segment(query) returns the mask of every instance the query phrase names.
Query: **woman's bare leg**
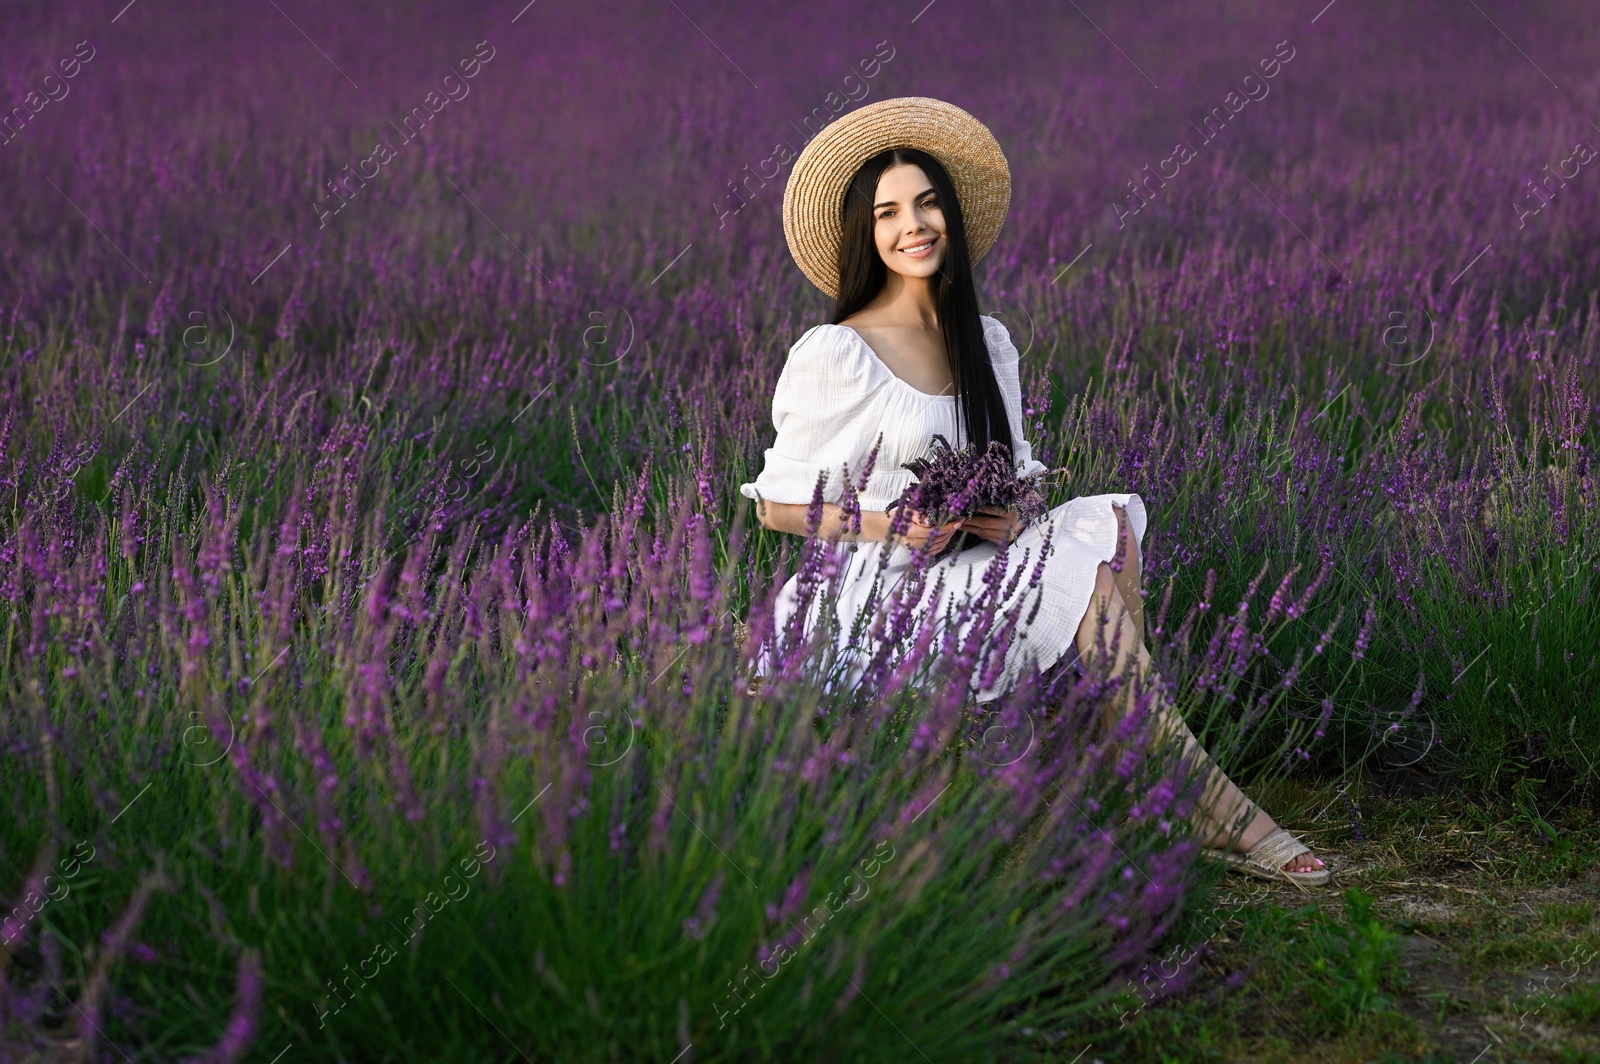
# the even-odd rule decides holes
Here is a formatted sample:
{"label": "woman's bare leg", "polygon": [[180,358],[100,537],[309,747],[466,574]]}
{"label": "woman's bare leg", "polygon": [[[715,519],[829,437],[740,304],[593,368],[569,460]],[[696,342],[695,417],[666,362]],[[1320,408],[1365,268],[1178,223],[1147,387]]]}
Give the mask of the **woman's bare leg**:
{"label": "woman's bare leg", "polygon": [[[1127,669],[1130,657],[1134,659],[1139,678],[1150,676],[1151,657],[1138,632],[1108,563],[1100,563],[1091,602],[1075,637],[1079,652],[1085,661],[1098,652],[1097,637],[1110,649],[1114,635],[1121,634],[1111,663],[1114,674]],[[1247,852],[1280,826],[1241,791],[1213,761],[1196,815],[1209,830],[1202,839],[1203,844],[1222,844],[1228,837],[1235,837],[1234,849]],[[1194,756],[1197,768],[1211,761],[1179,714],[1170,705],[1161,707],[1158,737],[1175,737],[1181,739],[1183,756]],[[1282,867],[1287,871],[1320,871],[1325,865],[1307,852],[1292,859]],[[1133,685],[1131,681],[1120,696],[1121,702],[1114,711],[1118,721],[1133,709]],[[1103,629],[1099,619],[1102,610],[1107,614]],[[1245,821],[1242,834],[1238,833],[1241,821]]]}
{"label": "woman's bare leg", "polygon": [[1142,559],[1139,544],[1124,507],[1111,503],[1112,509],[1118,521],[1124,555],[1120,572],[1113,573],[1113,581],[1132,619],[1141,645],[1145,640],[1144,597],[1142,593]]}

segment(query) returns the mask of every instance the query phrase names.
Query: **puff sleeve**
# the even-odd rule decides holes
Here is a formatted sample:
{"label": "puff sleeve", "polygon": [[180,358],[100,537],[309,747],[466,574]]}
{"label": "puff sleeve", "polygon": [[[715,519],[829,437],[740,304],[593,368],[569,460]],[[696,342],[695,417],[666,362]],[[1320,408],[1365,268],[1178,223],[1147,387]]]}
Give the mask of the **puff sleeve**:
{"label": "puff sleeve", "polygon": [[829,474],[823,490],[824,501],[838,503],[842,500],[845,463],[856,478],[880,428],[871,412],[886,370],[875,365],[847,327],[825,324],[808,329],[792,346],[773,393],[772,416],[777,439],[765,452],[764,466],[755,481],[741,484],[740,493],[750,499],[762,498],[770,502],[810,504],[820,474]]}
{"label": "puff sleeve", "polygon": [[994,317],[980,316],[992,364],[1007,410],[1014,447],[1014,457],[1019,477],[1028,477],[1048,471],[1048,467],[1033,457],[1031,445],[1026,438],[1023,418],[1019,363],[1020,355],[1011,340],[1006,326]]}

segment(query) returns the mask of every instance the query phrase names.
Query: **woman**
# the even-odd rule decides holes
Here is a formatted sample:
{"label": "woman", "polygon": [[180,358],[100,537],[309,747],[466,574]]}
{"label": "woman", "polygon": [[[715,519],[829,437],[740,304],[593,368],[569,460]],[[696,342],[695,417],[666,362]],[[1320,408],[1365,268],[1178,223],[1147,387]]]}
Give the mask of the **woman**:
{"label": "woman", "polygon": [[[965,111],[938,100],[912,97],[881,101],[840,118],[811,141],[797,159],[784,195],[784,225],[790,249],[805,275],[836,301],[831,323],[810,328],[792,347],[773,399],[775,442],[756,481],[741,486],[742,495],[757,500],[757,519],[768,529],[807,535],[808,507],[820,477],[825,501],[819,536],[850,542],[836,606],[848,632],[851,619],[885,595],[884,578],[903,578],[919,555],[938,554],[960,530],[983,542],[937,558],[928,576],[942,576],[918,615],[941,617],[981,582],[986,565],[1003,551],[1036,559],[1041,576],[1021,638],[1013,640],[997,678],[976,692],[980,702],[999,697],[1025,669],[1079,666],[1100,647],[1116,647],[1112,666],[1120,671],[1133,655],[1141,676],[1151,668],[1143,631],[1139,544],[1147,531],[1144,503],[1138,494],[1119,493],[1073,498],[1025,528],[1014,512],[985,511],[935,527],[914,514],[908,528],[889,512],[914,475],[901,464],[924,453],[936,432],[956,446],[998,440],[1008,448],[1022,477],[1044,472],[1023,433],[1017,351],[1000,321],[980,315],[970,267],[993,246],[1010,202],[1010,170],[990,131]],[[1322,861],[1255,807],[1219,769],[1211,772],[1201,809],[1206,811],[1207,843],[1233,847],[1223,855],[1235,867],[1269,878],[1319,884],[1330,877]],[[847,519],[846,481],[866,470],[871,455],[871,473],[858,490],[859,526]],[[775,604],[780,627],[793,616],[799,591],[791,578]],[[1199,745],[1178,714],[1165,709],[1162,720],[1192,754]],[[1018,610],[1029,587],[1019,582],[998,610]],[[1127,554],[1119,572],[1110,563],[1121,541]],[[1118,713],[1132,708],[1131,683]]]}

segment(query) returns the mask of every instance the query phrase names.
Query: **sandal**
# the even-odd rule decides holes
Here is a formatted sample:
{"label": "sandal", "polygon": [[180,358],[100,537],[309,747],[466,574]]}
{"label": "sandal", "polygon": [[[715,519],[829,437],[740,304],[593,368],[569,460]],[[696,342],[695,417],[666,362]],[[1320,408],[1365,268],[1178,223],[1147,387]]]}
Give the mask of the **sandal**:
{"label": "sandal", "polygon": [[1311,851],[1301,840],[1286,829],[1281,829],[1260,842],[1251,850],[1243,853],[1207,847],[1206,851],[1219,857],[1234,869],[1268,880],[1287,880],[1306,885],[1319,885],[1327,882],[1332,874],[1328,867],[1311,871],[1289,871],[1282,866],[1301,854]]}

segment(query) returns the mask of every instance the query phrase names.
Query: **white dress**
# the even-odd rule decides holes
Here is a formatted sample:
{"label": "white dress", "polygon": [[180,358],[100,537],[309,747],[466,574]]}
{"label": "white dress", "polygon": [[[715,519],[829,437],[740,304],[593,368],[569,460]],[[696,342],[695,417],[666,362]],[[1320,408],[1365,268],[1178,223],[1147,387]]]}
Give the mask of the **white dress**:
{"label": "white dress", "polygon": [[[956,396],[924,393],[891,372],[860,335],[848,326],[824,323],[807,330],[791,348],[773,397],[773,423],[777,434],[756,480],[740,486],[741,495],[781,503],[810,504],[820,473],[828,473],[822,497],[833,504],[843,501],[846,469],[855,484],[881,431],[883,437],[870,479],[858,494],[862,510],[888,510],[916,477],[901,464],[926,453],[936,432],[959,448],[967,442],[964,425],[956,418]],[[1001,591],[991,593],[1004,611],[1033,616],[1014,636],[997,679],[985,686],[974,681],[976,701],[989,702],[1010,688],[1026,669],[1077,662],[1075,634],[1090,604],[1098,564],[1114,557],[1118,528],[1112,502],[1124,507],[1141,550],[1146,527],[1145,505],[1138,493],[1112,493],[1074,498],[1055,507],[1024,530],[1006,551],[987,541],[929,564],[915,615],[971,631],[972,617],[961,618],[960,603],[982,592],[988,566],[1006,566]],[[852,625],[866,606],[877,610],[912,567],[911,547],[865,541],[837,543],[832,556],[837,572],[838,652],[856,677],[875,649],[863,646],[861,633],[850,639]],[[1045,472],[1024,436],[1018,353],[1001,321],[982,316],[986,344],[1006,406],[1020,476]],[[789,578],[775,601],[774,631],[783,632],[797,605],[797,573]],[[821,612],[822,598],[814,596],[804,628],[809,633]],[[769,674],[771,641],[757,664],[757,674]],[[1034,589],[1028,585],[1043,555],[1043,569]],[[1019,566],[1027,571],[1010,592]],[[1049,552],[1040,550],[1050,529]]]}

